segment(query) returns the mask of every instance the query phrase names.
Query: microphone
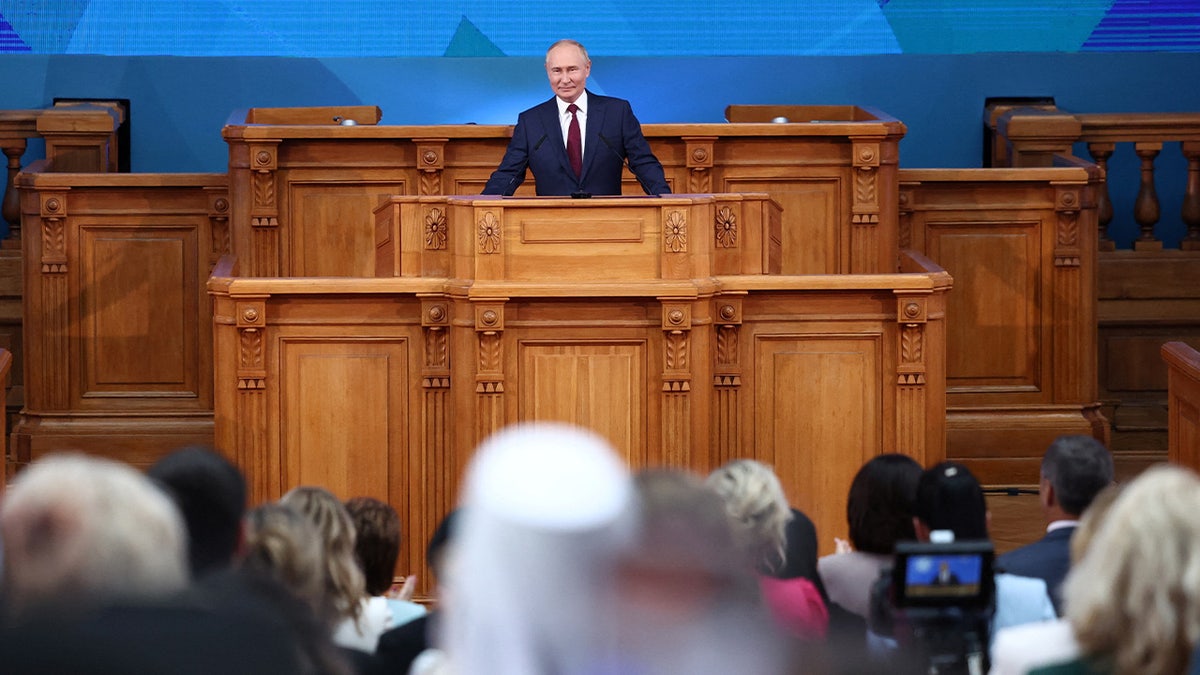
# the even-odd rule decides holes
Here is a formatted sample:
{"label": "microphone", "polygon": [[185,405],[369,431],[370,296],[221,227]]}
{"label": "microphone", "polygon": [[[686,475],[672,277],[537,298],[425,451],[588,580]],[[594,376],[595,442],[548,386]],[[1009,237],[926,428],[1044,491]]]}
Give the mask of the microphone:
{"label": "microphone", "polygon": [[623,166],[628,168],[642,188],[645,194],[649,196],[660,196],[651,191],[638,173],[634,171],[629,164],[626,156],[617,150],[614,146],[604,134],[598,134],[598,136],[605,146],[621,160]]}

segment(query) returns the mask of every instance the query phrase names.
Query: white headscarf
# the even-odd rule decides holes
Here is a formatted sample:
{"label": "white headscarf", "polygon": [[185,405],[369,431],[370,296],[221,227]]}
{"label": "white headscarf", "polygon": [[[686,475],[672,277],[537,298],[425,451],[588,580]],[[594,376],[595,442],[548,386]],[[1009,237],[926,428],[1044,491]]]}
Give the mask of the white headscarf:
{"label": "white headscarf", "polygon": [[633,535],[633,486],[628,470],[607,443],[590,432],[559,424],[529,424],[506,428],[483,443],[469,466],[463,491],[462,514],[452,544],[443,598],[446,603],[443,642],[456,675],[526,675],[583,673],[593,669],[613,646],[615,616],[610,607],[615,563]]}

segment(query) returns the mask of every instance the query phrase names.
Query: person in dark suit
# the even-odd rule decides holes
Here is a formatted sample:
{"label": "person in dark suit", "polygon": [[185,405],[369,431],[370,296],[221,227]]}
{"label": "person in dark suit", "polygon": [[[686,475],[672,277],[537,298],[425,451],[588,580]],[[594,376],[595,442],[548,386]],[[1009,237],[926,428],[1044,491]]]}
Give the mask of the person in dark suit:
{"label": "person in dark suit", "polygon": [[1090,436],[1059,436],[1048,448],[1043,457],[1039,487],[1039,496],[1043,513],[1048,524],[1046,535],[1038,541],[997,557],[997,567],[1017,575],[1041,578],[1046,582],[1057,613],[1062,616],[1061,586],[1070,566],[1069,543],[1081,515],[1098,493],[1113,482],[1113,463],[1111,455],[1105,446]]}
{"label": "person in dark suit", "polygon": [[524,181],[527,168],[533,172],[537,195],[560,196],[621,195],[621,173],[626,162],[647,195],[670,194],[661,164],[651,151],[628,101],[589,92],[585,88],[591,65],[585,48],[574,40],[562,40],[549,47],[546,58],[546,70],[555,97],[520,114],[509,145],[499,166],[492,174],[482,193],[486,195],[511,195]]}

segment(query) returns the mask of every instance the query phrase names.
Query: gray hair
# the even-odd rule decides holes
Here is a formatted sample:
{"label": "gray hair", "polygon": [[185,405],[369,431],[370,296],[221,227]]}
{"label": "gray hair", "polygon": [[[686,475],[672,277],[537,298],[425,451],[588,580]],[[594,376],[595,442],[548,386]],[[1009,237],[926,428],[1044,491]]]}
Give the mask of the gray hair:
{"label": "gray hair", "polygon": [[11,612],[46,604],[78,605],[115,599],[162,596],[186,587],[189,576],[184,522],[172,500],[144,475],[128,465],[107,459],[75,454],[59,454],[40,459],[18,475],[5,496],[0,516],[0,532],[4,546],[3,585]]}
{"label": "gray hair", "polygon": [[1150,468],[1124,488],[1103,517],[1082,559],[1072,569],[1063,585],[1066,614],[1084,654],[1097,659],[1116,674],[1185,672],[1193,647],[1200,638],[1200,520],[1200,479],[1191,471],[1178,466],[1162,465]]}
{"label": "gray hair", "polygon": [[580,52],[585,62],[591,62],[586,48],[579,42],[572,39],[561,39],[552,44],[547,50],[546,55],[547,62],[551,51],[560,46],[568,45],[576,47]]}

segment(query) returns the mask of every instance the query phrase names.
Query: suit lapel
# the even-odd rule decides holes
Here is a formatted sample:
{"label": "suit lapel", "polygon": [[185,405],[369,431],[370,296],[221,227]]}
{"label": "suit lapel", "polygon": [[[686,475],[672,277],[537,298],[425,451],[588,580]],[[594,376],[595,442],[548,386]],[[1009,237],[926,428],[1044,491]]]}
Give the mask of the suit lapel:
{"label": "suit lapel", "polygon": [[600,130],[603,126],[604,117],[607,107],[604,103],[604,98],[588,91],[588,104],[589,108],[586,112],[587,120],[584,143],[584,150],[583,165],[580,178],[582,183],[587,177],[590,169],[595,163],[596,156],[600,153],[610,151],[606,148],[601,147]]}
{"label": "suit lapel", "polygon": [[560,163],[567,175],[573,178],[574,174],[566,151],[556,97],[542,105],[540,115],[546,137],[545,143],[550,144],[559,159]]}

